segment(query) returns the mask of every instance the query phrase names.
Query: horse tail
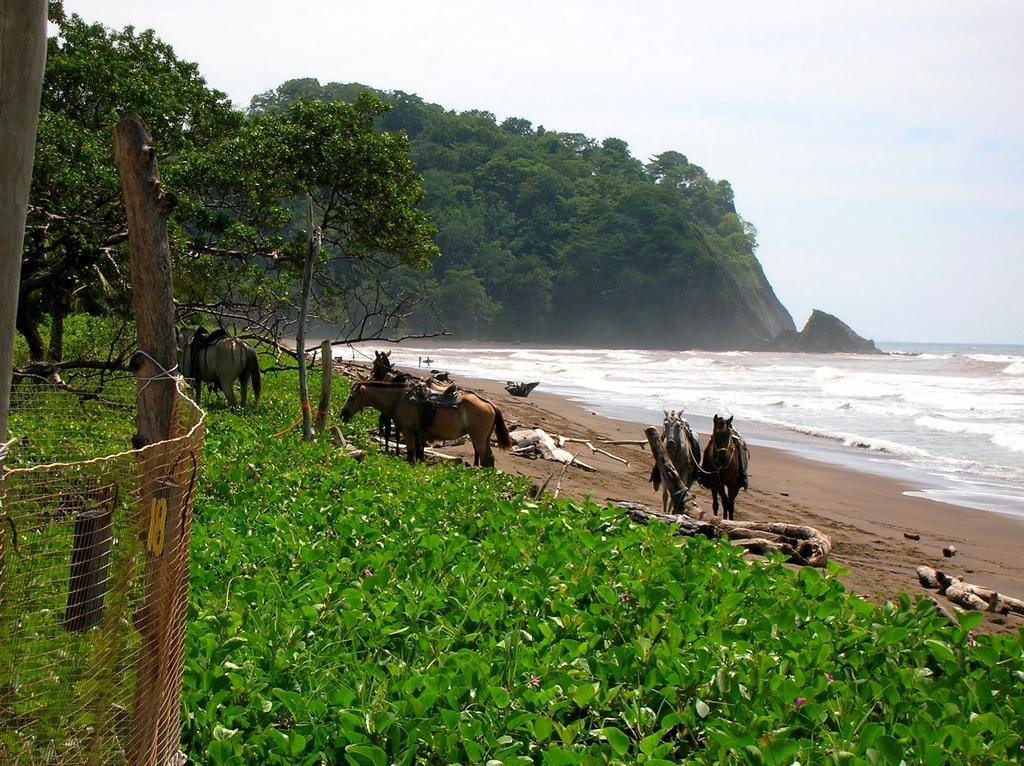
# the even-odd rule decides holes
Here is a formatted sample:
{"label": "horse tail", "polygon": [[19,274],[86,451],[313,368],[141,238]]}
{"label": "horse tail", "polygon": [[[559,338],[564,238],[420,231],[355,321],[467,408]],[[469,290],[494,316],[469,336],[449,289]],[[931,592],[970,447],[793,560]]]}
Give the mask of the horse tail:
{"label": "horse tail", "polygon": [[697,473],[697,482],[700,486],[710,490],[713,488],[714,481],[712,481],[713,471],[710,461],[713,445],[709,442],[708,446],[702,452]]}
{"label": "horse tail", "polygon": [[250,373],[255,405],[259,404],[261,392],[261,372],[257,354],[254,349],[248,348],[246,364],[247,370]]}
{"label": "horse tail", "polygon": [[502,449],[508,449],[513,446],[510,435],[501,412],[497,407],[494,407],[495,419],[495,429],[498,447]]}

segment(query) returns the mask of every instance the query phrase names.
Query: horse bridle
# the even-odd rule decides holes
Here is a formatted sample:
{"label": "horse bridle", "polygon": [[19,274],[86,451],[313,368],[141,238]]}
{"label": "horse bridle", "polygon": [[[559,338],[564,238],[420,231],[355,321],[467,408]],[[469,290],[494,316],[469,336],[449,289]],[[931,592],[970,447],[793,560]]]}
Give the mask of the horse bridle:
{"label": "horse bridle", "polygon": [[[712,456],[711,465],[715,473],[719,472],[731,462],[735,446],[732,434],[728,429],[724,432],[727,437],[727,446],[723,447],[719,447],[716,438],[716,434],[721,432],[717,431],[713,431],[711,437],[712,444],[714,448]],[[720,463],[717,458],[720,453],[725,453],[725,457],[724,462]]]}

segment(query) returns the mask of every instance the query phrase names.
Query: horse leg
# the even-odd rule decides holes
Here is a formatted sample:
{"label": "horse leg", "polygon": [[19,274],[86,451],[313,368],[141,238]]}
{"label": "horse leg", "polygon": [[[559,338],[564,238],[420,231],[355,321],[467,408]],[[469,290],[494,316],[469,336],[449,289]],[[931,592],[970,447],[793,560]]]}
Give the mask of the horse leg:
{"label": "horse leg", "polygon": [[220,379],[218,382],[226,397],[229,408],[234,409],[237,403],[233,389],[235,381],[235,377],[228,377],[225,379]]}
{"label": "horse leg", "polygon": [[[711,491],[712,495],[713,509],[713,514],[716,518],[718,516],[719,508],[719,488],[712,488]],[[723,506],[724,504],[724,496],[723,494]],[[724,507],[723,512],[724,514]]]}
{"label": "horse leg", "polygon": [[247,405],[247,398],[249,379],[249,373],[246,371],[239,376],[241,408],[245,409]]}

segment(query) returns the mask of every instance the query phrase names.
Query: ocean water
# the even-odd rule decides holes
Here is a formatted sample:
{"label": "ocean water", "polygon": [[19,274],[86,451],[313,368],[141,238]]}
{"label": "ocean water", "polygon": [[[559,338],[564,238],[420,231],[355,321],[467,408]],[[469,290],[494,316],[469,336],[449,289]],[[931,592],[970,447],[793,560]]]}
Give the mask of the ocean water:
{"label": "ocean water", "polygon": [[[660,425],[663,409],[683,409],[691,423],[704,435],[714,413],[729,414],[749,441],[787,449],[811,458],[899,478],[916,488],[909,494],[1024,517],[1024,346],[879,344],[886,355],[818,355],[775,353],[633,350],[586,348],[548,348],[435,342],[418,345],[404,343],[394,347],[390,356],[396,364],[415,368],[424,357],[433,360],[429,366],[459,375],[502,381],[541,381],[539,390],[566,396],[602,415]],[[370,346],[338,351],[338,356],[372,357]],[[756,482],[756,466],[751,466],[752,480]]]}

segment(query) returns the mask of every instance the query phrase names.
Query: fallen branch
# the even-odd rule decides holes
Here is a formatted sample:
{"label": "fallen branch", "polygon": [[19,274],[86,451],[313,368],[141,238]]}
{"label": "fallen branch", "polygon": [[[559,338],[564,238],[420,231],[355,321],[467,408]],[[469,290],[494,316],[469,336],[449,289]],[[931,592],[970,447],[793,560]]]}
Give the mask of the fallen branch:
{"label": "fallen branch", "polygon": [[579,453],[577,451],[577,455],[573,457],[573,461],[568,462],[564,465],[559,477],[554,494],[554,498],[558,499],[557,498],[560,492],[562,480],[567,469],[575,460]]}
{"label": "fallen branch", "polygon": [[597,443],[607,444],[615,446],[639,446],[642,448],[646,448],[648,444],[647,440],[620,440],[600,439],[596,439]]}
{"label": "fallen branch", "polygon": [[715,517],[711,519],[699,519],[683,514],[667,514],[635,502],[611,500],[612,503],[624,509],[632,520],[645,524],[652,520],[675,524],[680,534],[687,536],[702,536],[712,539],[724,538],[749,552],[761,554],[780,553],[786,555],[791,563],[819,567],[826,565],[832,544],[830,537],[811,527],[774,522],[729,521]]}
{"label": "fallen branch", "polygon": [[566,443],[580,443],[586,446],[594,453],[602,454],[612,459],[622,463],[628,466],[630,461],[617,456],[601,448],[595,447],[589,440],[585,439],[570,437],[565,437],[558,435],[558,446],[561,447]]}

